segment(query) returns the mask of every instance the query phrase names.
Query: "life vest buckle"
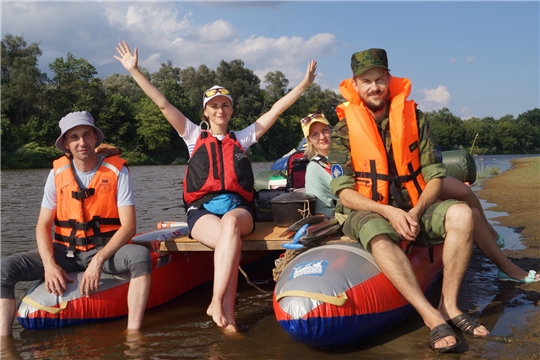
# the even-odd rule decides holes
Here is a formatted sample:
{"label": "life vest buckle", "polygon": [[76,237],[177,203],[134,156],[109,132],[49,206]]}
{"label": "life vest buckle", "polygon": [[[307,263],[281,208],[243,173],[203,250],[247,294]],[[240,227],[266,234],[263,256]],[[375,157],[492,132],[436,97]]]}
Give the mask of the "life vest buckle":
{"label": "life vest buckle", "polygon": [[83,189],[79,191],[72,191],[72,198],[76,199],[77,200],[82,200],[94,195],[95,193],[95,189],[93,188],[86,188],[88,189]]}

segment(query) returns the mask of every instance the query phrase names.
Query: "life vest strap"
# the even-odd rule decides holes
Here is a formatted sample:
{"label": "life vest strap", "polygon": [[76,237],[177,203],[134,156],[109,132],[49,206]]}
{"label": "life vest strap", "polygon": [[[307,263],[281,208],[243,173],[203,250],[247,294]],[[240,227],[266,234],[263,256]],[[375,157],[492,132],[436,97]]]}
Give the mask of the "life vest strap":
{"label": "life vest strap", "polygon": [[79,191],[72,191],[72,198],[73,198],[77,200],[83,200],[92,196],[95,194],[95,189],[93,188],[85,188],[87,189],[82,189]]}
{"label": "life vest strap", "polygon": [[99,246],[107,244],[110,240],[116,231],[104,233],[101,236],[83,237],[73,238],[56,233],[54,235],[54,239],[58,242],[64,243],[68,243],[70,248],[74,248],[77,246],[85,246],[92,245]]}
{"label": "life vest strap", "polygon": [[407,166],[410,174],[405,175],[396,175],[380,174],[376,172],[376,167],[375,160],[370,160],[370,164],[371,172],[355,172],[356,179],[370,179],[372,184],[372,200],[378,201],[378,190],[377,181],[386,181],[390,183],[389,190],[390,193],[393,197],[398,207],[402,207],[404,205],[399,193],[399,189],[401,189],[403,184],[407,182],[412,181],[420,195],[422,193],[422,189],[418,181],[418,177],[421,173],[421,167],[415,170],[411,162]]}
{"label": "life vest strap", "polygon": [[76,230],[88,231],[91,229],[99,229],[101,225],[121,225],[119,218],[102,218],[98,216],[94,216],[91,221],[81,223],[76,221],[75,219],[71,219],[63,221],[56,219],[54,221],[55,226],[70,228]]}

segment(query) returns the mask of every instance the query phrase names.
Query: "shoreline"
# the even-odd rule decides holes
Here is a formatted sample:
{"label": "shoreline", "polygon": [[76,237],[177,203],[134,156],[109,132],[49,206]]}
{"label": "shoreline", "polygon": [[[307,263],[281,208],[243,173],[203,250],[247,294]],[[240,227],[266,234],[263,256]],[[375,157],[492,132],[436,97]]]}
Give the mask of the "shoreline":
{"label": "shoreline", "polygon": [[[508,213],[508,215],[493,218],[499,225],[511,228],[521,235],[521,241],[525,248],[520,250],[503,250],[506,256],[525,270],[531,270],[540,271],[540,157],[511,160],[513,167],[499,176],[489,178],[483,181],[482,188],[476,193],[480,198],[494,204],[489,210]],[[499,294],[505,294],[503,304],[506,311],[521,305],[514,300],[521,296],[533,303],[534,307],[525,314],[525,323],[521,326],[512,327],[512,334],[505,339],[506,349],[498,355],[506,354],[518,358],[524,355],[523,350],[529,351],[528,359],[540,359],[540,282],[524,284],[502,282],[498,281]]]}

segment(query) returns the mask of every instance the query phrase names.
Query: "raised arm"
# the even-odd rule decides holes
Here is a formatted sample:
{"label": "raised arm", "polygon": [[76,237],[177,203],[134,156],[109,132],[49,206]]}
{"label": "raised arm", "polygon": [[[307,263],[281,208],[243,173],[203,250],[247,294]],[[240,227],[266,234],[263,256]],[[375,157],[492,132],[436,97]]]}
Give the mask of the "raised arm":
{"label": "raised arm", "polygon": [[275,103],[270,110],[260,117],[255,123],[256,137],[258,141],[270,128],[281,114],[295,102],[301,95],[313,82],[316,76],[315,72],[317,68],[317,63],[315,60],[311,60],[308,64],[306,73],[302,81],[292,90]]}
{"label": "raised arm", "polygon": [[142,74],[138,68],[138,48],[135,48],[133,55],[127,43],[125,41],[118,43],[116,49],[120,56],[113,55],[114,57],[121,62],[125,69],[129,72],[140,87],[151,100],[158,106],[165,117],[178,133],[183,136],[185,128],[186,118],[177,108],[170,104],[162,93]]}

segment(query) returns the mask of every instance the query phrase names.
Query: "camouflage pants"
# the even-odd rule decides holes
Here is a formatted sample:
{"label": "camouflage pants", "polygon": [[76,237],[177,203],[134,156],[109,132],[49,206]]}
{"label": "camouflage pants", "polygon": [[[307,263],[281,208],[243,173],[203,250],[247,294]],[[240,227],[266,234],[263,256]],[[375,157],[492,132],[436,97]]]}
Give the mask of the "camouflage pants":
{"label": "camouflage pants", "polygon": [[[392,241],[398,244],[399,238],[397,233],[387,219],[377,213],[361,210],[357,210],[349,214],[343,225],[343,233],[352,239],[358,240],[366,250],[372,252],[369,243],[375,236],[385,234],[389,236]],[[427,247],[437,245],[443,243],[446,236],[445,223],[445,219],[448,209],[452,206],[463,202],[455,200],[447,200],[435,203],[426,210],[420,221],[421,230],[415,242],[410,243],[414,246]]]}

